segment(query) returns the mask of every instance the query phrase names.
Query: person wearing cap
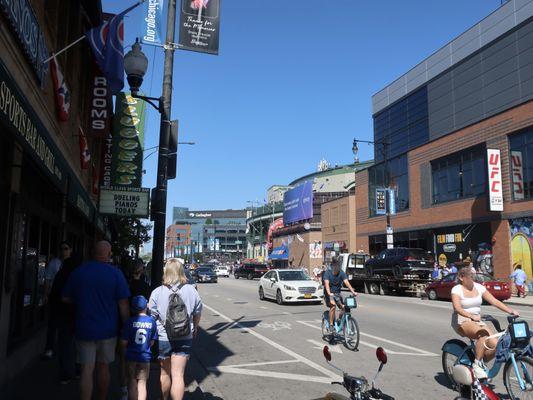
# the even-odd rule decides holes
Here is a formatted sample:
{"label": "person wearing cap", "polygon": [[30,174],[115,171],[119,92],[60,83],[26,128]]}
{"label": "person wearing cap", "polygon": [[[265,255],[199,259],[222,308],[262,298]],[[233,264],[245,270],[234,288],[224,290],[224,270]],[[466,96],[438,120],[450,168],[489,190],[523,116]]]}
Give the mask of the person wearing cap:
{"label": "person wearing cap", "polygon": [[148,301],[144,296],[138,295],[131,298],[131,310],[133,316],[128,319],[124,325],[121,337],[121,342],[127,363],[128,385],[128,394],[130,400],[147,400],[147,390],[146,386],[149,377],[151,356],[151,347],[158,338],[156,321],[151,317],[146,314]]}

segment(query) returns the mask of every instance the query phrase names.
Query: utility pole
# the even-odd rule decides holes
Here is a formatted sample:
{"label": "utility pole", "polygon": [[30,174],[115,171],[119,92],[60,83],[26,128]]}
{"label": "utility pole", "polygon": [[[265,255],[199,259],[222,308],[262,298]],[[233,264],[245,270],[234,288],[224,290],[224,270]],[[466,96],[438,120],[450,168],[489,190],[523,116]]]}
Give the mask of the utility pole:
{"label": "utility pole", "polygon": [[170,119],[171,113],[172,87],[175,33],[176,9],[176,0],[169,0],[168,4],[167,27],[162,91],[162,95],[160,100],[161,106],[161,117],[159,147],[157,177],[157,185],[155,189],[155,199],[156,206],[153,214],[154,226],[152,271],[152,287],[157,287],[162,284],[163,271],[167,197],[167,179],[168,157],[171,123]]}

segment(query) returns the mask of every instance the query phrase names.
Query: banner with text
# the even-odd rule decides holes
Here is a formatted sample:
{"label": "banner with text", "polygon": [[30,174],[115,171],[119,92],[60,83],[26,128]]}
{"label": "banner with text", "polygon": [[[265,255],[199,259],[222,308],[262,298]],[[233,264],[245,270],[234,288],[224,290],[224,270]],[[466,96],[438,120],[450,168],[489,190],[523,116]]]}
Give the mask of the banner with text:
{"label": "banner with text", "polygon": [[112,172],[111,181],[111,186],[133,187],[140,188],[142,183],[143,148],[144,138],[144,124],[145,104],[143,100],[133,98],[130,94],[122,93],[117,94],[113,124]]}
{"label": "banner with text", "polygon": [[178,45],[180,49],[190,50],[200,52],[217,55],[219,46],[220,10],[220,0],[182,0],[180,14],[180,26],[179,41]]}
{"label": "banner with text", "polygon": [[288,191],[284,195],[284,204],[283,221],[285,225],[306,220],[313,218],[313,181],[307,181],[302,184]]}
{"label": "banner with text", "polygon": [[164,41],[163,34],[163,26],[162,17],[164,5],[164,0],[148,0],[144,2],[143,21],[143,28],[141,36],[141,42],[147,44],[160,44]]}
{"label": "banner with text", "polygon": [[110,215],[122,217],[135,217],[146,218],[149,214],[149,206],[150,188],[135,188],[113,187],[107,187],[101,186],[100,191],[99,212],[103,215]]}
{"label": "banner with text", "polygon": [[110,125],[113,107],[112,96],[107,86],[107,79],[94,62],[92,84],[90,111],[90,125],[89,136],[105,137],[110,134]]}
{"label": "banner with text", "polygon": [[489,211],[503,211],[503,196],[502,177],[501,168],[500,149],[487,149],[488,174],[489,180]]}

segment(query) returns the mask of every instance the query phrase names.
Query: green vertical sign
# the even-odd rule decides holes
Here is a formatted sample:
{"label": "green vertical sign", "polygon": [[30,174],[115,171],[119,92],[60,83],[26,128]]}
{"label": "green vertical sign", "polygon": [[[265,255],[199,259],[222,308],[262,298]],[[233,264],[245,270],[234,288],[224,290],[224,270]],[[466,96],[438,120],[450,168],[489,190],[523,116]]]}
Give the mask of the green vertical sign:
{"label": "green vertical sign", "polygon": [[142,183],[143,149],[144,145],[144,124],[145,104],[143,100],[134,98],[128,93],[121,92],[116,96],[115,112],[113,123],[113,139],[111,185],[114,186],[140,188]]}

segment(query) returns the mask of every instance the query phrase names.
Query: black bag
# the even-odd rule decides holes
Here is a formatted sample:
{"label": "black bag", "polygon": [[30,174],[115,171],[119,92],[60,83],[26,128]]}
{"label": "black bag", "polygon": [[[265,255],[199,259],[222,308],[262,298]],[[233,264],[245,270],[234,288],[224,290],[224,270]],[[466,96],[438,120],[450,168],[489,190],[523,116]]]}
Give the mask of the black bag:
{"label": "black bag", "polygon": [[189,335],[191,332],[191,320],[185,304],[178,291],[185,285],[181,283],[175,291],[170,288],[171,292],[169,299],[168,307],[164,325],[169,340],[178,340]]}

